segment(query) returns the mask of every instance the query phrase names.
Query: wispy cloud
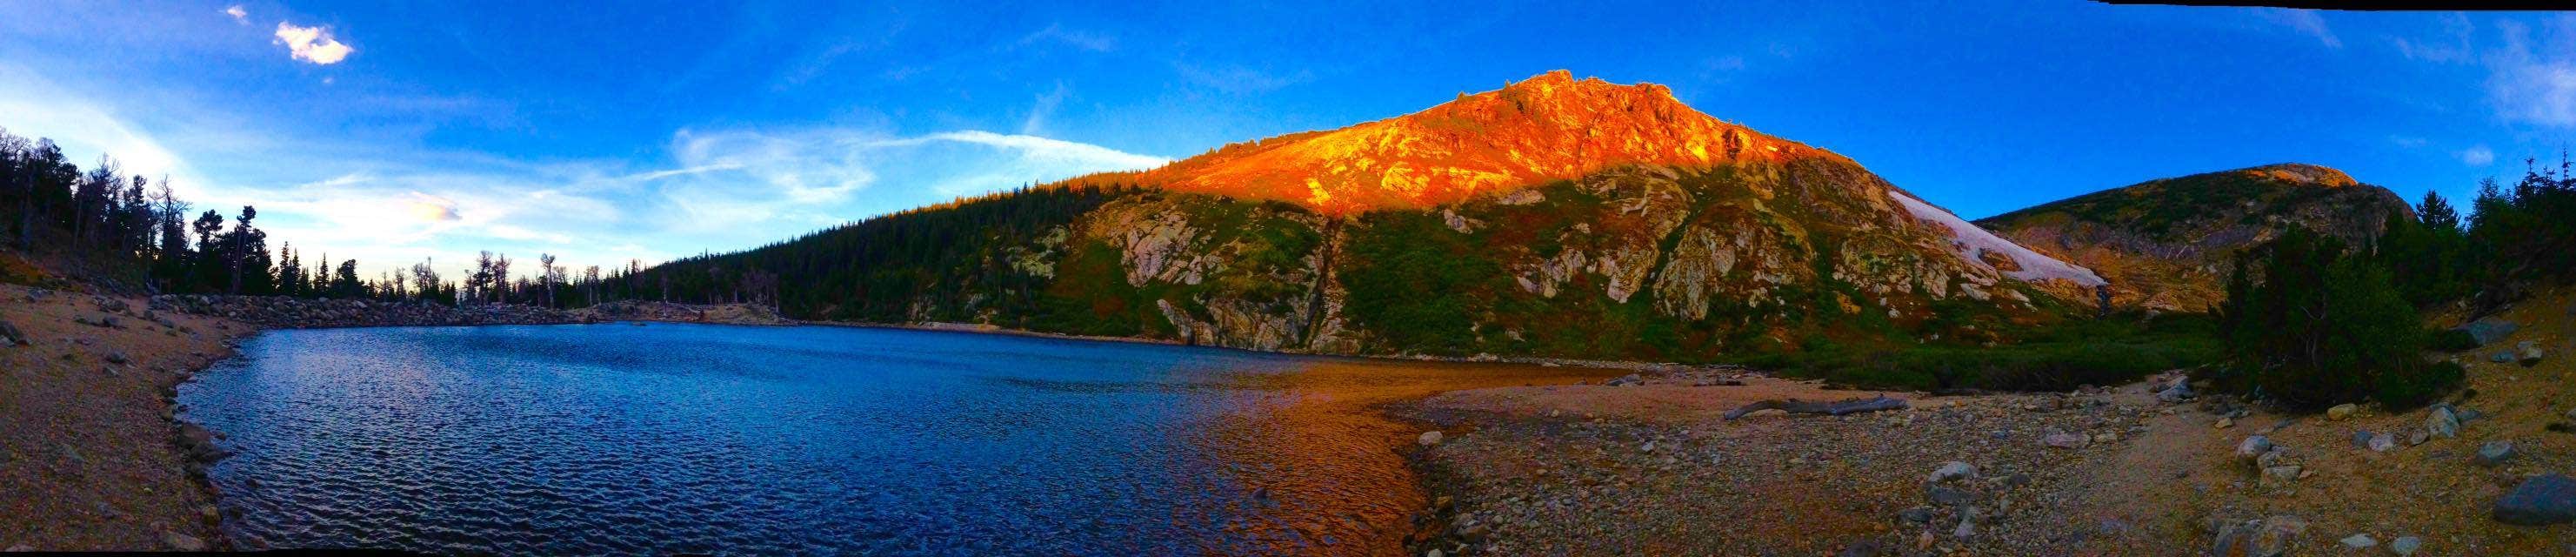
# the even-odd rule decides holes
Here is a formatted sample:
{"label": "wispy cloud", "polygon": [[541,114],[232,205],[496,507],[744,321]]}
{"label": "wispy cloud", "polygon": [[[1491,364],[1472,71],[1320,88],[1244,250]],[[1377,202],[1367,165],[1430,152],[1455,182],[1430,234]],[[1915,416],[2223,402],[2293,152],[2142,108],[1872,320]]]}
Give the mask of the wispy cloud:
{"label": "wispy cloud", "polygon": [[328,28],[323,26],[304,27],[281,21],[275,31],[276,43],[287,46],[293,59],[305,61],[318,65],[327,65],[339,63],[356,50],[337,40]]}
{"label": "wispy cloud", "polygon": [[2494,162],[2496,155],[2490,148],[2484,145],[2478,145],[2455,153],[2464,164],[2474,167],[2482,167],[2490,165]]}
{"label": "wispy cloud", "polygon": [[2444,29],[2439,36],[2423,38],[2391,37],[2389,42],[2404,57],[2413,60],[2442,63],[2456,63],[2472,61],[2474,52],[2475,24],[2465,15],[2456,12],[2442,15],[2441,19]]}
{"label": "wispy cloud", "polygon": [[1065,29],[1060,22],[1024,36],[1016,45],[1023,47],[1044,43],[1054,43],[1094,52],[1108,52],[1116,49],[1117,43],[1116,38],[1103,34]]}
{"label": "wispy cloud", "polygon": [[2319,12],[2313,10],[2264,8],[2257,11],[2257,15],[2270,22],[2313,37],[2329,48],[2341,48],[2343,43],[2328,25]]}
{"label": "wispy cloud", "polygon": [[2566,14],[2547,21],[2542,29],[2535,30],[2517,22],[2503,21],[2498,24],[2504,45],[2486,56],[2486,64],[2490,72],[2488,87],[2491,99],[2503,117],[2510,120],[2564,128],[2576,128],[2576,14]]}
{"label": "wispy cloud", "polygon": [[247,25],[249,22],[248,17],[248,13],[243,5],[233,5],[224,9],[222,12],[230,17],[238,24]]}
{"label": "wispy cloud", "polygon": [[1036,135],[1044,132],[1046,121],[1069,94],[1069,88],[1059,81],[1051,91],[1037,96],[1028,115],[1023,121],[1019,133],[1026,135]]}
{"label": "wispy cloud", "polygon": [[1305,81],[1311,78],[1311,73],[1302,70],[1289,74],[1281,74],[1235,65],[1209,67],[1186,63],[1175,63],[1175,69],[1184,79],[1194,84],[1233,94],[1256,93],[1270,91]]}
{"label": "wispy cloud", "polygon": [[2443,31],[2429,38],[2391,37],[2390,44],[2403,56],[2412,60],[2442,64],[2477,64],[2488,74],[2484,84],[2489,104],[2500,120],[2561,128],[2576,128],[2576,14],[2563,14],[2541,21],[2537,27],[2514,19],[2496,19],[2492,25],[2492,35],[2483,35],[2478,25],[2465,16],[2454,14],[2443,18]]}

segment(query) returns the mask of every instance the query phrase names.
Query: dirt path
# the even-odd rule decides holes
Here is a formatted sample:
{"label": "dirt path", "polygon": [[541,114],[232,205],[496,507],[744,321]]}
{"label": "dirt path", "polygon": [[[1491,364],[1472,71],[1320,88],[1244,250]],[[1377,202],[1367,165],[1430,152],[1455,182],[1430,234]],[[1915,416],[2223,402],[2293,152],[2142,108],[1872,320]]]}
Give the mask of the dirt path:
{"label": "dirt path", "polygon": [[[0,347],[0,456],[0,516],[0,548],[55,551],[86,550],[186,549],[218,546],[212,494],[188,470],[188,461],[177,443],[170,394],[189,372],[232,353],[225,339],[250,331],[244,325],[194,316],[147,316],[142,298],[108,299],[108,309],[122,301],[125,311],[106,311],[92,295],[41,291],[14,285],[0,285],[0,318],[23,333],[30,345]],[[111,318],[113,326],[85,325]]]}

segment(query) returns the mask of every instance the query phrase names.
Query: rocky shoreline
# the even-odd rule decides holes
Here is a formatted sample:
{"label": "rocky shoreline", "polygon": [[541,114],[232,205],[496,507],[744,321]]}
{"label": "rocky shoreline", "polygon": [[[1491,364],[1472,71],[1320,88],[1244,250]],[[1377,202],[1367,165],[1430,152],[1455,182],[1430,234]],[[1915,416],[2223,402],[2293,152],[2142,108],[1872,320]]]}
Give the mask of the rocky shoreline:
{"label": "rocky shoreline", "polygon": [[2576,365],[2551,355],[2576,346],[2576,293],[2531,300],[2503,317],[2526,325],[2478,338],[2487,347],[2452,356],[2470,368],[2466,390],[2427,408],[2389,409],[2362,402],[2311,415],[2277,414],[2207,390],[2175,372],[2124,385],[2062,392],[1939,396],[1887,393],[1909,403],[1900,409],[1839,416],[1759,412],[1731,420],[1728,411],[1766,400],[1828,401],[1867,398],[1872,394],[1727,370],[1648,372],[1600,384],[1514,387],[1454,391],[1387,408],[1430,429],[1408,456],[1432,496],[1433,520],[1407,553],[1435,556],[1645,554],[1896,556],[1999,555],[2530,555],[2562,553],[2576,543],[2576,481],[2565,473],[2576,463]]}
{"label": "rocky shoreline", "polygon": [[453,326],[594,323],[597,319],[578,312],[513,304],[478,305],[455,307],[420,301],[392,302],[338,299],[314,299],[277,296],[162,295],[149,298],[150,313],[179,313],[223,318],[266,328],[321,328],[389,326]]}

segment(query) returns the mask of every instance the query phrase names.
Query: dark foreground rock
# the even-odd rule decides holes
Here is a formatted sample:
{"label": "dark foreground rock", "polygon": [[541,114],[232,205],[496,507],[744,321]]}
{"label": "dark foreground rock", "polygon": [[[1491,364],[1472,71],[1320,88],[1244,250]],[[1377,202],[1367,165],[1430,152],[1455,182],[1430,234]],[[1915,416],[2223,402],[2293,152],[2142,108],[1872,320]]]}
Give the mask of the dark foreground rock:
{"label": "dark foreground rock", "polygon": [[153,311],[222,317],[270,328],[328,328],[333,327],[558,324],[588,322],[587,318],[570,311],[511,304],[455,307],[425,302],[392,302],[336,299],[314,299],[274,296],[162,295],[149,300]]}
{"label": "dark foreground rock", "polygon": [[2576,520],[2576,480],[2564,475],[2550,474],[2527,478],[2495,503],[2493,515],[2496,520],[2509,524],[2533,526],[2564,523]]}

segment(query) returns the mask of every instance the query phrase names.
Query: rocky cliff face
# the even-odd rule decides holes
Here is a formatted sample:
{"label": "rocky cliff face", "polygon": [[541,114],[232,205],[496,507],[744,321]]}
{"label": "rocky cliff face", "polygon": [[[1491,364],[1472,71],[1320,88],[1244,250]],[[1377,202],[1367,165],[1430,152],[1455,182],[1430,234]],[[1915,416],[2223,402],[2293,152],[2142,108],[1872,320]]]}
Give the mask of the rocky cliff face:
{"label": "rocky cliff face", "polygon": [[[1387,120],[1236,145],[1152,171],[1096,176],[850,227],[798,241],[853,250],[890,249],[941,237],[923,250],[947,261],[884,260],[836,270],[794,244],[692,264],[787,268],[782,304],[790,316],[832,318],[885,308],[912,322],[966,322],[1061,333],[1152,337],[1243,348],[1338,353],[1700,360],[1732,353],[1808,350],[1831,344],[1983,343],[2008,340],[2007,332],[2089,304],[2095,273],[2004,240],[1894,186],[1844,157],[1716,120],[1680,104],[1660,85],[1621,86],[1557,72]],[[815,284],[799,288],[797,268],[814,268]]]}
{"label": "rocky cliff face", "polygon": [[2070,198],[1981,220],[1976,223],[2014,241],[2100,272],[2110,282],[2115,304],[2173,311],[2204,311],[2224,299],[2223,285],[2234,253],[2276,237],[2291,227],[2301,227],[2336,236],[2355,246],[2382,234],[2388,216],[2413,216],[2405,200],[2384,188],[2360,183],[2341,171],[2317,165],[2280,164],[2162,179]]}
{"label": "rocky cliff face", "polygon": [[1292,202],[1332,217],[1385,208],[1418,209],[1559,179],[1571,179],[1626,163],[1694,167],[1753,162],[1777,162],[1832,154],[1711,118],[1676,100],[1667,88],[1657,84],[1616,85],[1597,79],[1577,80],[1562,70],[1526,79],[1497,90],[1467,95],[1418,113],[1326,131],[1303,133],[1232,145],[1147,172],[1117,175],[1119,180],[1179,191]]}

